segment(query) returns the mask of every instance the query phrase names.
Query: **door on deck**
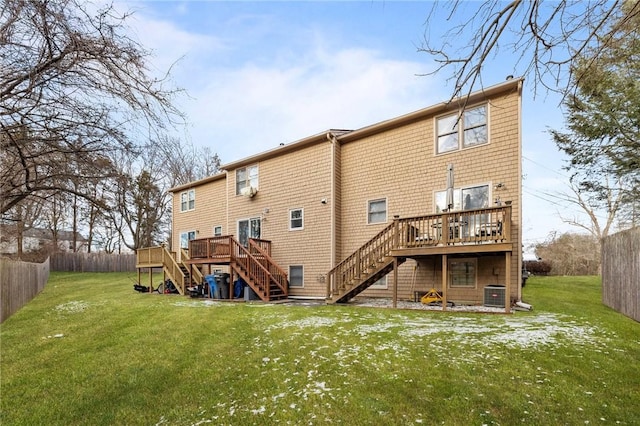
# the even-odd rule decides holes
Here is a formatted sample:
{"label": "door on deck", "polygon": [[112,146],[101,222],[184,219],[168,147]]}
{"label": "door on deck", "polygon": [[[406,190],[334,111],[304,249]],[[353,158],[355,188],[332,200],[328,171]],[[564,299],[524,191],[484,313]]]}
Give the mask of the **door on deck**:
{"label": "door on deck", "polygon": [[238,233],[239,241],[244,247],[248,247],[248,242],[249,238],[261,238],[261,218],[252,218],[238,221]]}

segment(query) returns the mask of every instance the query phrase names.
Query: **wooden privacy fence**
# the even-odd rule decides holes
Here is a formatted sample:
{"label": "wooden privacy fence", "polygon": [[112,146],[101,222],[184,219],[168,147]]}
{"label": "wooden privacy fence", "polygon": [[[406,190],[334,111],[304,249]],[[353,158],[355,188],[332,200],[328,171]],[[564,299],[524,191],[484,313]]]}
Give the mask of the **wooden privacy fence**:
{"label": "wooden privacy fence", "polygon": [[617,233],[603,239],[602,250],[602,267],[603,303],[608,306],[640,322],[640,226],[635,228]]}
{"label": "wooden privacy fence", "polygon": [[89,253],[72,253],[60,252],[52,255],[50,259],[51,265],[51,271],[76,272],[131,272],[136,271],[136,255],[134,254]]}
{"label": "wooden privacy fence", "polygon": [[16,261],[4,258],[0,258],[0,323],[9,317],[34,298],[38,293],[42,291],[49,277],[50,265],[48,260],[41,264]]}

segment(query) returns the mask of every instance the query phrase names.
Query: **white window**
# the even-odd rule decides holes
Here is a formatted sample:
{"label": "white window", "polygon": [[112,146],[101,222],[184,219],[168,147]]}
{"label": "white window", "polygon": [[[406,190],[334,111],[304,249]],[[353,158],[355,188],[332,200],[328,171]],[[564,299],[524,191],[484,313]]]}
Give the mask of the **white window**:
{"label": "white window", "polygon": [[188,232],[184,232],[180,233],[180,247],[184,249],[188,249],[189,247],[189,241],[195,239],[196,237],[196,231],[186,231]]}
{"label": "white window", "polygon": [[304,217],[302,207],[297,209],[291,209],[289,212],[289,221],[290,225],[289,230],[302,230],[304,225],[303,221]]}
{"label": "white window", "polygon": [[222,226],[218,225],[219,226],[214,226],[214,230],[213,232],[214,236],[221,236],[222,234]]}
{"label": "white window", "polygon": [[254,189],[258,189],[258,165],[250,166],[236,170],[236,195],[241,195],[241,189],[248,187],[253,187]]}
{"label": "white window", "polygon": [[290,265],[289,268],[289,287],[303,287],[304,279],[304,269],[302,265]]}
{"label": "white window", "polygon": [[454,288],[476,288],[477,268],[477,259],[472,258],[470,259],[450,259],[448,263],[449,277],[449,287]]}
{"label": "white window", "polygon": [[483,105],[465,110],[461,114],[457,113],[437,118],[437,153],[443,153],[488,143],[487,116],[487,105]]}
{"label": "white window", "polygon": [[247,247],[249,238],[261,238],[261,219],[259,217],[241,220],[238,221],[238,231],[239,241],[243,246]]}
{"label": "white window", "polygon": [[388,284],[387,280],[388,276],[386,274],[385,276],[376,281],[374,284],[372,284],[370,288],[377,289],[386,289],[388,288]]}
{"label": "white window", "polygon": [[185,191],[180,194],[180,211],[183,212],[193,210],[195,209],[195,189],[190,189],[192,190]]}
{"label": "white window", "polygon": [[367,222],[368,224],[383,223],[387,221],[387,199],[368,200]]}

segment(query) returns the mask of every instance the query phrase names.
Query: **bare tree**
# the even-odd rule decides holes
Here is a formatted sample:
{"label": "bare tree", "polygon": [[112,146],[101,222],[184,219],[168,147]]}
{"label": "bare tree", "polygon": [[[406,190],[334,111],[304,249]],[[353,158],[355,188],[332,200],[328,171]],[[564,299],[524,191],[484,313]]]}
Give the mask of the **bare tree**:
{"label": "bare tree", "polygon": [[69,184],[70,178],[96,179],[112,175],[108,154],[115,150],[127,150],[134,147],[132,135],[143,135],[145,140],[156,131],[176,122],[182,115],[170,104],[177,90],[166,88],[167,76],[155,78],[150,75],[147,65],[149,54],[142,46],[126,35],[125,21],[129,15],[118,15],[112,5],[97,7],[81,0],[4,0],[0,5],[0,175],[0,213],[6,212],[33,194],[62,191],[90,199],[92,195]]}
{"label": "bare tree", "polygon": [[569,233],[558,234],[552,233],[544,243],[537,244],[535,248],[536,255],[547,261],[551,266],[551,273],[554,275],[594,275],[600,273],[600,241],[592,235]]}
{"label": "bare tree", "polygon": [[[515,0],[507,2],[495,0],[487,0],[480,3],[457,0],[443,3],[434,2],[426,21],[427,29],[420,50],[432,56],[437,66],[428,75],[446,70],[451,72],[449,80],[454,82],[455,86],[451,98],[467,94],[482,84],[483,68],[487,63],[500,57],[500,61],[505,64],[505,74],[511,74],[532,77],[535,87],[538,83],[544,88],[564,93],[568,90],[570,68],[587,49],[596,45],[600,48],[605,48],[615,33],[624,28],[626,20],[640,13],[640,2],[632,0],[601,0],[585,2],[552,2]],[[619,14],[624,3],[628,4],[628,14],[621,21]],[[442,32],[434,32],[440,28],[447,28]],[[432,22],[439,22],[439,25],[428,25]],[[458,48],[460,42],[465,46]]]}
{"label": "bare tree", "polygon": [[605,175],[605,183],[599,187],[596,193],[590,186],[586,187],[583,185],[577,184],[572,180],[569,184],[570,193],[560,195],[560,198],[584,212],[588,218],[588,222],[584,222],[576,217],[571,217],[561,214],[560,217],[566,223],[586,231],[599,241],[603,238],[609,235],[612,227],[615,223],[617,215],[623,204],[626,191],[623,183],[619,180],[614,184],[610,184]]}
{"label": "bare tree", "polygon": [[209,147],[196,147],[190,144],[186,144],[177,138],[163,135],[147,149],[156,151],[165,170],[169,185],[166,189],[204,178],[218,173],[221,162],[217,154],[212,152]]}

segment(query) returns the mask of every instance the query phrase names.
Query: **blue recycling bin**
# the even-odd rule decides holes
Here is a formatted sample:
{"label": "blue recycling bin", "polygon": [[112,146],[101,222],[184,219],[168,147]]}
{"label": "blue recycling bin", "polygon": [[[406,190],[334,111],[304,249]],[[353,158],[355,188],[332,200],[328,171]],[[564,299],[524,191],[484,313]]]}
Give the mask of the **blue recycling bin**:
{"label": "blue recycling bin", "polygon": [[205,280],[209,286],[210,291],[209,294],[211,298],[220,299],[220,294],[219,289],[216,278],[214,275],[205,275]]}

